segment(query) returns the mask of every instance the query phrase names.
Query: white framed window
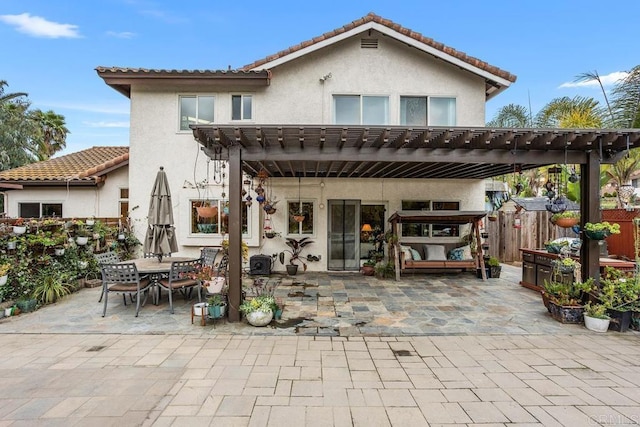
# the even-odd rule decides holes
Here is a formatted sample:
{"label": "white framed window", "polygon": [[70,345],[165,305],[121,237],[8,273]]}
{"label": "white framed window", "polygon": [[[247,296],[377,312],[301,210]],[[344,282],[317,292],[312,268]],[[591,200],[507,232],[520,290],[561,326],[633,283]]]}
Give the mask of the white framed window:
{"label": "white framed window", "polygon": [[214,111],[215,97],[211,95],[181,95],[179,98],[179,103],[180,131],[189,131],[189,125],[196,124],[210,124],[214,123]]}
{"label": "white framed window", "polygon": [[288,213],[288,218],[287,235],[314,235],[314,203],[311,201],[306,201],[303,200],[299,201],[287,201]]}
{"label": "white framed window", "polygon": [[334,111],[333,120],[334,124],[353,125],[387,125],[389,120],[389,96],[383,96],[347,95],[334,95],[333,99],[334,101]]}
{"label": "white framed window", "polygon": [[232,95],[232,120],[252,120],[252,95]]}
{"label": "white framed window", "polygon": [[[454,224],[417,223],[402,223],[402,237],[460,237],[460,225]],[[403,210],[425,210],[429,211],[450,210],[460,210],[460,202],[456,201],[426,200],[403,200],[401,205]]]}
{"label": "white framed window", "polygon": [[19,216],[23,218],[59,217],[62,217],[63,209],[62,203],[32,202],[23,202],[19,204]]}
{"label": "white framed window", "polygon": [[[190,228],[191,234],[210,235],[217,237],[221,235],[228,234],[228,223],[229,219],[228,204],[228,200],[214,199],[210,199],[204,200],[190,200],[191,210],[191,219]],[[249,207],[242,203],[242,233],[246,238],[249,228]]]}
{"label": "white framed window", "polygon": [[456,99],[449,97],[432,97],[400,96],[400,125],[425,126],[455,126],[457,121],[456,114]]}

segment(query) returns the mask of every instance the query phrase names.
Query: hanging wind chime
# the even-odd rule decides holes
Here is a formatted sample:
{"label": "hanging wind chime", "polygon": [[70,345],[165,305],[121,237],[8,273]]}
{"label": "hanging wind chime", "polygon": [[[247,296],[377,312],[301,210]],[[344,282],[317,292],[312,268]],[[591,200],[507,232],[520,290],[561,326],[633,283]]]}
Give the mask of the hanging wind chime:
{"label": "hanging wind chime", "polygon": [[[514,195],[518,196],[517,195],[522,192],[524,187],[521,181],[521,169],[517,165],[516,161],[517,147],[517,139],[514,144],[513,158],[514,180],[517,172],[517,182],[514,188]],[[521,218],[520,209],[516,209],[514,217],[513,228],[518,229],[522,228],[522,223]]]}

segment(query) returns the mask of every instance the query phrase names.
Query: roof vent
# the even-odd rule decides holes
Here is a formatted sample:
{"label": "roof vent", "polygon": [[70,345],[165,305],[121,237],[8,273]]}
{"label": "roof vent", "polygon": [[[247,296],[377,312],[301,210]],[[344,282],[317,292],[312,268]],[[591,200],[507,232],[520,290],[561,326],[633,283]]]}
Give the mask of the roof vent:
{"label": "roof vent", "polygon": [[366,49],[377,49],[378,47],[378,39],[361,39],[361,48]]}

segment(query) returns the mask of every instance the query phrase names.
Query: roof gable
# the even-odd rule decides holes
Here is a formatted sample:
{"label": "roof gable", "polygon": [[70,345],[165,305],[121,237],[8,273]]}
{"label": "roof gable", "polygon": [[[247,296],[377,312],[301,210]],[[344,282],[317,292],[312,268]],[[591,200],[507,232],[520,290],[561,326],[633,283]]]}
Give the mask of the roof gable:
{"label": "roof gable", "polygon": [[129,147],[93,147],[88,149],[56,158],[30,164],[0,172],[0,180],[7,182],[18,182],[28,185],[37,185],[67,183],[78,185],[91,185],[101,181],[101,177],[112,171],[128,164],[129,156]]}
{"label": "roof gable", "polygon": [[495,66],[431,39],[382,17],[371,13],[364,17],[338,28],[256,61],[241,68],[245,71],[254,71],[262,69],[270,69],[315,51],[336,43],[347,38],[354,37],[368,30],[375,30],[417,49],[484,78],[486,83],[486,95],[488,99],[510,86],[510,84],[516,81],[516,76]]}

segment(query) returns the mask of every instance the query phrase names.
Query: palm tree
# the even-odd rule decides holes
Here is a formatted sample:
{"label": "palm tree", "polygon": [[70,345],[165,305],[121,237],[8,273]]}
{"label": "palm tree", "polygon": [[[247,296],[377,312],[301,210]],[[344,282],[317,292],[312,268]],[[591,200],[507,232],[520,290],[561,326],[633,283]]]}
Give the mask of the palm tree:
{"label": "palm tree", "polygon": [[544,106],[542,110],[536,115],[536,127],[565,128],[598,128],[602,127],[603,119],[603,113],[599,106],[599,102],[592,98],[577,96],[573,98],[566,97],[556,98]]}
{"label": "palm tree", "polygon": [[486,124],[490,127],[500,127],[507,128],[511,127],[516,128],[522,128],[533,127],[533,121],[529,112],[526,107],[515,104],[508,104],[500,109],[494,118]]}
{"label": "palm tree", "polygon": [[632,69],[624,79],[618,82],[611,91],[612,99],[613,109],[618,119],[616,124],[620,127],[625,128],[633,128],[640,127],[640,64]]}
{"label": "palm tree", "polygon": [[29,113],[29,118],[35,122],[38,130],[37,134],[34,138],[35,143],[31,148],[33,153],[39,161],[47,160],[57,152],[66,147],[66,136],[70,133],[65,124],[65,116],[59,115],[52,111],[43,112],[40,110],[35,110]]}
{"label": "palm tree", "polygon": [[0,104],[3,104],[13,99],[21,97],[26,97],[28,93],[17,92],[19,93],[5,93],[5,86],[9,86],[8,85],[7,81],[3,80],[0,80]]}
{"label": "palm tree", "polygon": [[621,187],[630,185],[631,183],[633,173],[640,167],[640,149],[631,149],[623,159],[612,165],[607,165],[603,166],[603,172],[608,179],[608,182],[613,184],[616,187],[618,208],[623,208],[625,204],[621,198]]}

